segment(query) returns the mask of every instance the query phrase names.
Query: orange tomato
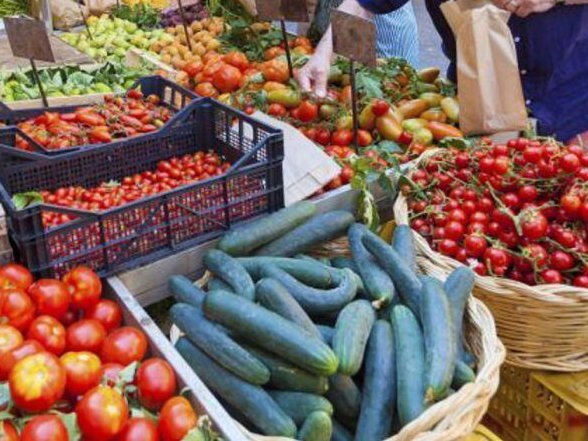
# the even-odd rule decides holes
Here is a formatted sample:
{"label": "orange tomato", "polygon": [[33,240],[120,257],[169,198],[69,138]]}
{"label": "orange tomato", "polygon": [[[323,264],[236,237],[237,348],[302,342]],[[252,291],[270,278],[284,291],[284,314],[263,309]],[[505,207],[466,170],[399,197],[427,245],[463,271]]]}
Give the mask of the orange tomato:
{"label": "orange tomato", "polygon": [[183,70],[188,76],[192,78],[196,76],[197,74],[203,70],[204,66],[202,62],[200,61],[192,61],[184,66]]}
{"label": "orange tomato", "polygon": [[286,85],[285,84],[273,81],[268,81],[264,84],[263,88],[266,92],[270,92],[276,90],[281,90],[286,89]]}
{"label": "orange tomato", "polygon": [[273,81],[281,83],[284,83],[288,81],[290,77],[287,63],[284,61],[273,59],[265,62],[260,65],[260,69],[266,81]]}
{"label": "orange tomato", "polygon": [[285,50],[279,46],[275,46],[267,49],[264,52],[264,56],[265,60],[271,60],[285,54]]}
{"label": "orange tomato", "polygon": [[60,357],[60,361],[66,373],[66,386],[65,391],[71,397],[76,397],[82,395],[100,383],[102,377],[101,362],[98,356],[90,352],[84,351],[82,352],[68,352]]}
{"label": "orange tomato", "polygon": [[241,71],[245,71],[249,66],[249,61],[246,55],[241,52],[237,51],[233,51],[226,54],[223,58],[224,62],[237,68]]}
{"label": "orange tomato", "polygon": [[241,83],[242,75],[239,69],[231,65],[225,64],[214,73],[213,80],[213,84],[216,89],[221,93],[228,93],[233,92],[239,88]]}
{"label": "orange tomato", "polygon": [[207,97],[217,97],[219,93],[218,94],[218,90],[214,87],[212,83],[208,82],[202,82],[197,85],[195,89],[195,93],[200,96]]}

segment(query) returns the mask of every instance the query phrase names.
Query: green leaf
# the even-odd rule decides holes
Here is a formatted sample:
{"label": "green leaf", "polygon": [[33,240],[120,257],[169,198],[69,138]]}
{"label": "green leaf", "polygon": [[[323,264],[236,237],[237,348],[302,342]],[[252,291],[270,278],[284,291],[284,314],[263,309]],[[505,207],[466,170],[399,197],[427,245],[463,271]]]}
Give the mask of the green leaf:
{"label": "green leaf", "polygon": [[158,422],[158,416],[155,414],[144,408],[140,407],[133,407],[135,406],[131,407],[131,417],[134,418],[146,418],[156,423]]}
{"label": "green leaf", "polygon": [[359,217],[364,224],[372,231],[376,232],[380,224],[380,220],[376,204],[373,195],[367,189],[363,189],[360,193],[358,200],[358,213]]}
{"label": "green leaf", "polygon": [[94,76],[83,72],[74,72],[68,77],[67,82],[69,84],[86,87],[90,86],[94,80]]}
{"label": "green leaf", "polygon": [[461,150],[470,150],[473,146],[473,141],[467,138],[446,137],[438,143],[439,147],[446,148],[452,147]]}
{"label": "green leaf", "polygon": [[182,438],[182,441],[207,441],[207,439],[202,431],[198,428],[193,428],[188,432],[184,438]]}
{"label": "green leaf", "polygon": [[81,433],[78,426],[77,421],[76,413],[74,412],[66,414],[65,413],[55,412],[57,416],[61,419],[65,426],[67,430],[68,434],[68,441],[77,441],[81,439]]}
{"label": "green leaf", "polygon": [[33,192],[27,192],[15,194],[12,198],[13,203],[18,210],[22,210],[31,206],[38,205],[43,203],[43,199],[42,195],[38,192],[31,191]]}
{"label": "green leaf", "polygon": [[395,197],[397,190],[394,184],[394,180],[389,176],[385,173],[381,173],[377,181],[379,186],[387,193]]}
{"label": "green leaf", "polygon": [[357,73],[356,78],[356,85],[358,92],[364,94],[368,98],[383,98],[384,94],[381,88],[381,83],[368,72],[362,71]]}
{"label": "green leaf", "polygon": [[382,151],[392,154],[397,153],[403,153],[403,149],[396,142],[389,140],[382,140],[377,144],[377,148]]}
{"label": "green leaf", "polygon": [[[9,389],[8,382],[3,382],[5,383],[0,383],[0,408],[10,410],[12,406],[12,400]],[[4,414],[12,415],[6,411],[0,413],[0,420],[9,419],[9,418],[4,417]]]}
{"label": "green leaf", "polygon": [[133,362],[120,371],[118,375],[118,379],[117,383],[123,383],[124,385],[133,383],[139,364],[138,362]]}

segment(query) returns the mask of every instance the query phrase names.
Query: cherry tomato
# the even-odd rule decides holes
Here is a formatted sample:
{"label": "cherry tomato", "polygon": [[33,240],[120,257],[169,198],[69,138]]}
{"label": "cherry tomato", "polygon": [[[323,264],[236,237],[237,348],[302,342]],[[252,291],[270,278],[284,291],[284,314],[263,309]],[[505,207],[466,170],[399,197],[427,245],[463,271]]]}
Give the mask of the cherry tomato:
{"label": "cherry tomato", "polygon": [[548,269],[542,272],[541,272],[540,276],[544,283],[549,284],[561,284],[563,281],[563,277],[559,271],[554,269]]}
{"label": "cherry tomato", "polygon": [[109,334],[104,342],[102,349],[102,360],[106,363],[112,362],[119,363],[125,366],[135,361],[140,361],[144,358],[147,348],[147,340],[145,334],[137,328],[131,327],[122,327],[115,330]]}
{"label": "cherry tomato", "polygon": [[572,153],[565,153],[559,160],[559,167],[563,170],[568,173],[575,173],[581,166],[581,162],[579,158],[576,154]]}
{"label": "cherry tomato", "polygon": [[375,100],[372,104],[372,111],[374,115],[378,117],[382,116],[387,113],[390,108],[390,107],[389,103],[384,100],[378,99],[379,100]]}
{"label": "cherry tomato", "polygon": [[521,224],[522,232],[525,237],[530,240],[537,240],[547,235],[548,222],[544,215],[540,213],[536,212],[531,212],[522,217]]}
{"label": "cherry tomato", "polygon": [[69,439],[67,429],[61,419],[56,415],[40,415],[32,418],[25,426],[21,434],[20,441],[68,441]]}
{"label": "cherry tomato", "polygon": [[101,373],[101,362],[97,355],[90,352],[67,352],[60,357],[60,361],[66,372],[66,386],[65,391],[71,397],[76,397],[82,395],[99,384],[102,378]]}
{"label": "cherry tomato", "polygon": [[23,290],[16,288],[9,288],[0,291],[0,323],[6,323],[11,325],[23,332],[27,330],[33,319],[35,314],[35,309],[34,304],[28,295]]}
{"label": "cherry tomato", "polygon": [[69,291],[71,295],[71,303],[74,308],[85,311],[96,305],[100,299],[102,292],[102,284],[100,279],[94,271],[87,267],[78,267],[67,273],[63,279],[64,283],[68,286]]}
{"label": "cherry tomato", "polygon": [[188,400],[182,397],[177,396],[170,399],[166,402],[161,410],[159,418],[158,428],[162,441],[181,441],[191,429],[196,426],[198,417]]}
{"label": "cherry tomato", "polygon": [[333,144],[340,146],[347,146],[351,144],[353,140],[353,132],[348,129],[340,129],[333,132],[331,139]]}
{"label": "cherry tomato", "polygon": [[303,122],[308,122],[312,121],[316,119],[318,115],[318,105],[307,100],[304,100],[298,108],[298,119]]}
{"label": "cherry tomato", "polygon": [[116,441],[159,441],[160,439],[157,427],[150,419],[144,418],[130,418],[127,422],[118,436],[117,435]]}
{"label": "cherry tomato", "polygon": [[142,405],[148,409],[153,410],[159,410],[164,403],[174,395],[176,388],[176,378],[172,367],[165,360],[158,358],[154,358],[146,360],[142,363],[137,371],[136,378],[139,400]]}
{"label": "cherry tomato", "polygon": [[1,435],[0,436],[0,441],[19,441],[20,439],[18,434],[12,423],[8,421],[3,421],[2,423],[3,427],[3,431]]}
{"label": "cherry tomato", "polygon": [[70,302],[70,295],[67,287],[63,282],[52,279],[40,279],[29,287],[28,292],[36,306],[36,313],[39,315],[49,315],[59,320],[61,320],[68,310]]}
{"label": "cherry tomato", "polygon": [[488,245],[486,240],[483,236],[475,235],[468,235],[465,240],[464,244],[466,251],[469,256],[477,258],[482,256],[486,250]]}
{"label": "cherry tomato", "polygon": [[27,334],[27,338],[38,341],[46,350],[58,356],[62,354],[66,346],[66,331],[62,324],[53,317],[47,315],[43,315],[36,318],[31,324]]}
{"label": "cherry tomato", "polygon": [[286,107],[281,104],[277,103],[274,103],[269,106],[268,110],[268,114],[279,118],[286,116],[287,112],[287,111]]}
{"label": "cherry tomato", "polygon": [[106,299],[102,299],[93,307],[86,312],[85,317],[89,319],[94,319],[98,321],[103,325],[107,332],[109,332],[121,326],[122,320],[122,313],[120,308],[116,302]]}
{"label": "cherry tomato", "polygon": [[88,351],[97,354],[99,354],[107,334],[106,330],[102,324],[97,320],[91,319],[82,319],[69,326],[66,331],[66,347],[68,351]]}
{"label": "cherry tomato", "polygon": [[86,393],[76,406],[75,411],[77,416],[78,424],[83,435],[89,441],[111,440],[120,433],[128,420],[129,416],[129,411],[127,403],[121,394],[114,389],[107,386],[97,386]]}
{"label": "cherry tomato", "polygon": [[14,263],[10,263],[1,267],[0,268],[0,286],[4,286],[5,282],[9,282],[17,288],[25,290],[33,283],[33,277],[29,270],[25,267],[21,265]]}
{"label": "cherry tomato", "polygon": [[573,256],[565,252],[560,250],[556,250],[551,254],[550,259],[551,267],[556,270],[565,271],[569,270],[574,267],[575,262]]}
{"label": "cherry tomato", "polygon": [[43,346],[35,340],[26,340],[17,347],[0,355],[0,381],[7,381],[10,372],[16,363],[29,355],[39,353],[44,351]]}

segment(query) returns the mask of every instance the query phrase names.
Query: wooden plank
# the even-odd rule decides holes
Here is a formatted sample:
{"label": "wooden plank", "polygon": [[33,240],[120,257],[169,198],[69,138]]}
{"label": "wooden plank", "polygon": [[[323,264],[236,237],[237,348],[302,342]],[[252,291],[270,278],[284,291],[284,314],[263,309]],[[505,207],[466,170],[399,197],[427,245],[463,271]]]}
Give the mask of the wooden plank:
{"label": "wooden plank", "polygon": [[[82,95],[63,97],[48,97],[48,102],[50,107],[80,105],[80,106],[97,103],[103,103],[103,97],[108,94],[99,93],[94,94]],[[31,100],[25,100],[6,103],[12,110],[33,109],[43,107],[41,99],[33,99]]]}

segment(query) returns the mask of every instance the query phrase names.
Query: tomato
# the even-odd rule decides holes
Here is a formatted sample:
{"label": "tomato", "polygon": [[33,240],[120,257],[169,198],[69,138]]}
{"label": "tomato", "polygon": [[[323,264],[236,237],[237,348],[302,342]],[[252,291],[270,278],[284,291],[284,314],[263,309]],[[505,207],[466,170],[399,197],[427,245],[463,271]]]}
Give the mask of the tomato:
{"label": "tomato", "polygon": [[129,411],[127,403],[121,394],[114,389],[107,386],[97,386],[86,393],[76,406],[75,411],[77,416],[78,424],[83,435],[89,441],[112,440],[116,435],[120,433],[128,420],[129,416]]}
{"label": "tomato", "polygon": [[358,130],[358,145],[361,147],[365,147],[370,146],[373,142],[373,138],[370,132],[362,129]]}
{"label": "tomato", "polygon": [[53,317],[47,315],[43,315],[38,317],[32,322],[27,334],[27,338],[38,341],[47,351],[59,356],[65,350],[66,344],[66,331],[62,324]]}
{"label": "tomato", "polygon": [[193,78],[194,77],[200,72],[202,71],[203,67],[204,67],[202,62],[200,61],[194,61],[188,63],[184,66],[182,70],[187,73],[189,77]]}
{"label": "tomato", "polygon": [[15,288],[9,288],[11,289],[0,290],[0,323],[9,324],[24,332],[27,330],[35,315],[35,309],[34,304],[28,295],[23,290]]}
{"label": "tomato", "polygon": [[273,103],[272,105],[271,103],[268,109],[268,114],[279,118],[286,116],[287,112],[287,110],[285,106],[281,104],[277,103]]}
{"label": "tomato", "polygon": [[524,215],[521,220],[521,224],[522,232],[525,237],[530,240],[537,240],[547,235],[548,222],[545,216],[538,212],[529,212]]}
{"label": "tomato", "polygon": [[315,141],[319,144],[325,146],[331,143],[331,134],[329,130],[325,128],[321,128],[317,130],[317,132]]}
{"label": "tomato", "polygon": [[242,75],[238,68],[230,65],[225,64],[218,70],[214,73],[213,78],[213,84],[216,89],[221,93],[230,93],[235,91],[239,89],[242,78]]}
{"label": "tomato", "polygon": [[68,441],[69,439],[67,429],[61,419],[56,415],[40,415],[32,418],[25,426],[21,434],[20,441]]}
{"label": "tomato", "polygon": [[496,274],[501,275],[505,272],[509,265],[510,265],[511,259],[509,255],[506,250],[492,247],[485,250],[483,257],[488,267],[492,269]]}
{"label": "tomato", "polygon": [[313,103],[307,100],[301,102],[300,106],[298,108],[298,119],[303,122],[308,122],[312,121],[316,119],[318,115],[318,107],[316,103]]}
{"label": "tomato", "polygon": [[278,46],[274,46],[269,48],[264,51],[264,57],[266,60],[270,60],[276,58],[285,54],[285,49],[282,48]]}
{"label": "tomato", "polygon": [[273,81],[281,83],[286,83],[290,77],[288,65],[285,61],[283,61],[276,59],[272,59],[261,64],[260,69],[266,81]]}
{"label": "tomato", "polygon": [[564,195],[560,198],[560,205],[564,211],[570,215],[575,215],[581,207],[582,203],[580,197],[574,194],[569,193]]}
{"label": "tomato", "polygon": [[560,250],[556,250],[551,254],[550,259],[551,267],[556,270],[565,271],[569,270],[574,267],[575,264],[573,256],[565,252]]}
{"label": "tomato", "polygon": [[464,234],[465,230],[463,224],[455,221],[449,221],[445,226],[445,237],[452,240],[457,241],[461,239]]}
{"label": "tomato", "polygon": [[82,395],[99,384],[102,378],[101,362],[97,355],[89,352],[68,352],[60,357],[60,361],[66,372],[66,386],[65,391],[71,397],[76,397]]}
{"label": "tomato", "polygon": [[99,354],[107,334],[106,330],[102,324],[97,320],[91,319],[82,319],[69,326],[66,331],[66,347],[68,351],[88,351],[94,353]]}
{"label": "tomato", "polygon": [[390,107],[389,103],[384,100],[378,99],[374,101],[373,101],[371,106],[373,114],[378,117],[382,116],[387,113],[390,108]]}
{"label": "tomato", "polygon": [[116,441],[159,441],[160,437],[156,426],[154,422],[147,418],[130,418],[127,422],[118,436],[117,435]]}
{"label": "tomato", "polygon": [[241,71],[245,71],[249,66],[249,61],[246,55],[241,52],[236,51],[232,51],[223,56],[223,60],[224,62],[237,68]]}
{"label": "tomato", "polygon": [[574,173],[581,168],[581,162],[577,155],[573,153],[565,153],[559,160],[559,167],[563,170],[568,173]]}
{"label": "tomato", "polygon": [[0,354],[0,381],[5,381],[8,377],[10,372],[16,363],[29,355],[39,353],[44,351],[43,346],[35,340],[26,340],[21,344],[10,351]]}
{"label": "tomato", "polygon": [[536,187],[533,185],[524,185],[518,189],[518,197],[524,202],[532,202],[537,199],[538,195],[538,191]]}
{"label": "tomato", "polygon": [[100,299],[102,292],[102,284],[100,279],[94,271],[87,267],[80,266],[68,272],[63,279],[64,283],[68,286],[69,291],[71,295],[71,303],[74,309],[82,310],[86,311],[96,305]]}
{"label": "tomato", "polygon": [[215,88],[211,82],[201,82],[196,86],[195,91],[196,94],[203,97],[217,97],[219,93],[217,89]]}
{"label": "tomato", "polygon": [[20,346],[23,342],[23,337],[20,331],[14,327],[9,325],[0,325],[0,356],[13,350]]}
{"label": "tomato", "polygon": [[109,332],[121,326],[122,321],[122,313],[118,304],[114,301],[106,299],[102,299],[92,308],[86,311],[85,318],[97,320],[101,323],[107,332]]}
{"label": "tomato", "polygon": [[78,314],[70,309],[63,316],[60,321],[66,327],[67,327],[72,324],[76,321],[78,320]]}
{"label": "tomato", "polygon": [[142,363],[137,371],[136,378],[136,383],[138,390],[139,402],[148,409],[153,410],[159,410],[164,403],[174,395],[176,388],[176,378],[172,367],[165,360],[158,358],[151,358]]}
{"label": "tomato", "polygon": [[21,410],[27,412],[43,412],[48,410],[63,396],[66,382],[66,374],[57,357],[47,352],[42,352],[25,357],[16,363],[10,373],[8,382],[9,384],[11,396],[16,406]]}
{"label": "tomato", "polygon": [[70,295],[67,287],[63,282],[52,279],[40,279],[29,287],[28,293],[36,305],[36,313],[39,315],[49,315],[59,320],[63,317],[68,310],[70,302]]}
{"label": "tomato", "polygon": [[559,284],[563,283],[563,277],[559,271],[554,269],[548,269],[542,272],[541,272],[540,276],[544,283],[549,284]]}
{"label": "tomato", "polygon": [[29,270],[25,267],[21,265],[14,263],[10,263],[1,267],[0,268],[0,286],[5,286],[5,281],[9,282],[17,288],[25,290],[33,283],[33,277]]}
{"label": "tomato", "polygon": [[90,141],[92,143],[108,143],[112,142],[112,136],[107,126],[98,126],[92,128],[89,133]]}
{"label": "tomato", "polygon": [[121,364],[117,363],[106,363],[101,365],[101,378],[106,380],[107,385],[111,386],[115,386],[119,379],[119,375],[121,371],[126,367]]}
{"label": "tomato", "polygon": [[144,358],[147,348],[147,340],[145,334],[137,328],[131,327],[121,327],[109,334],[104,342],[102,349],[102,359],[104,363],[112,362],[119,363],[125,366],[135,361],[140,361]]}
{"label": "tomato", "polygon": [[159,419],[158,428],[162,441],[181,441],[190,430],[196,426],[198,418],[189,401],[182,397],[177,396],[172,398],[166,402],[160,412]]}
{"label": "tomato", "polygon": [[457,253],[458,249],[459,248],[457,243],[453,240],[449,239],[442,239],[439,243],[438,248],[440,252],[448,256],[453,256]]}
{"label": "tomato", "polygon": [[20,439],[16,430],[13,425],[13,424],[8,421],[4,421],[2,422],[3,428],[2,426],[3,431],[1,432],[0,433],[0,441],[19,441]]}
{"label": "tomato", "polygon": [[351,144],[353,140],[353,131],[346,129],[340,129],[333,132],[331,139],[333,144],[341,146],[346,146]]}

